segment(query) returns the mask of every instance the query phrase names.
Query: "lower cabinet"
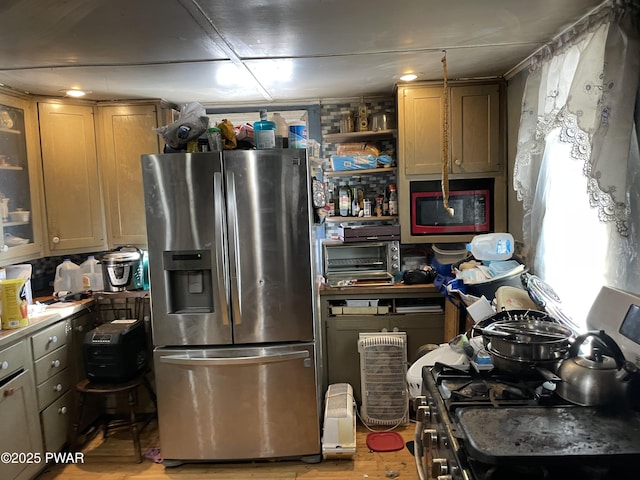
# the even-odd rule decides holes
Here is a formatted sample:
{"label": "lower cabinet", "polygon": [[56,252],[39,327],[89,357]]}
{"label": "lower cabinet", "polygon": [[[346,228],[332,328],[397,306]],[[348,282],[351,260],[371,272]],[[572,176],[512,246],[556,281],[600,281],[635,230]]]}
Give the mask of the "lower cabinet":
{"label": "lower cabinet", "polygon": [[[29,349],[28,340],[26,339],[0,350],[0,423],[3,433],[0,437],[0,452],[15,454],[15,458],[0,462],[0,478],[8,480],[20,480],[32,478],[42,467],[42,463],[33,458],[27,458],[26,455],[38,455],[43,456],[43,446],[38,419],[38,409],[34,384],[34,378],[29,357]],[[17,455],[23,455],[22,459]]]}
{"label": "lower cabinet", "polygon": [[[95,320],[93,312],[87,309],[57,322],[0,349],[0,424],[3,433],[0,437],[0,452],[14,453],[16,458],[0,461],[0,480],[26,480],[34,478],[45,466],[45,452],[58,452],[67,446],[72,439],[72,429],[77,413],[76,383],[85,378],[82,355],[82,348],[85,334],[93,328]],[[85,428],[97,418],[97,410],[85,413]]]}
{"label": "lower cabinet", "polygon": [[[321,296],[324,352],[324,388],[333,383],[348,383],[352,385],[357,403],[361,403],[360,358],[358,350],[358,339],[360,333],[387,331],[405,332],[407,336],[407,360],[411,364],[417,359],[419,346],[430,343],[443,343],[445,336],[445,305],[443,297],[436,291],[425,294],[399,293],[400,287],[388,287],[386,293],[377,292],[356,294],[334,295]],[[334,307],[345,303],[349,300],[366,299],[378,299],[383,308],[384,314],[334,314]],[[420,304],[431,311],[411,312],[412,309],[420,309]]]}
{"label": "lower cabinet", "polygon": [[68,441],[71,422],[71,387],[69,348],[71,337],[70,324],[68,320],[63,320],[31,336],[33,358],[37,393],[44,447],[47,452],[54,452],[63,448]]}
{"label": "lower cabinet", "polygon": [[72,390],[67,390],[64,394],[40,413],[44,444],[47,452],[56,452],[62,449],[68,443],[71,430],[70,430],[73,420],[71,415],[72,411]]}

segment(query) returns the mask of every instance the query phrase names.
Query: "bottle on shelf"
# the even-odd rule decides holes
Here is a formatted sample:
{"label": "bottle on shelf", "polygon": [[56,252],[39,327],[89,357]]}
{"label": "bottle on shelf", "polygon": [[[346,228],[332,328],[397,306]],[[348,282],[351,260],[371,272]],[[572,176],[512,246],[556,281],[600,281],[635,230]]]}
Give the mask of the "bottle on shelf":
{"label": "bottle on shelf", "polygon": [[275,148],[276,125],[274,122],[267,120],[267,109],[260,109],[260,121],[253,123],[256,147],[258,149],[270,149]]}
{"label": "bottle on shelf", "polygon": [[352,196],[352,191],[348,184],[340,186],[339,193],[339,214],[344,217],[351,216]]}
{"label": "bottle on shelf", "polygon": [[276,112],[271,116],[270,120],[275,123],[276,127],[275,138],[275,148],[288,148],[288,136],[289,132],[288,125],[286,121],[281,115],[280,113]]}
{"label": "bottle on shelf", "polygon": [[397,193],[395,184],[391,184],[389,187],[389,197],[388,201],[389,207],[389,215],[393,216],[398,214],[398,204]]}
{"label": "bottle on shelf", "polygon": [[371,207],[372,203],[370,199],[365,199],[363,202],[363,216],[366,217],[371,217],[372,215],[372,211]]}
{"label": "bottle on shelf", "polygon": [[327,216],[331,217],[335,215],[335,202],[334,198],[333,189],[328,182],[326,184],[327,199],[326,208],[327,212]]}
{"label": "bottle on shelf", "polygon": [[386,188],[383,193],[382,210],[382,215],[385,216],[389,216],[389,197],[387,193]]}
{"label": "bottle on shelf", "polygon": [[356,196],[355,191],[352,199],[352,203],[351,214],[356,217],[359,216],[360,212],[360,207],[357,198],[357,194]]}
{"label": "bottle on shelf", "polygon": [[380,195],[376,197],[375,202],[376,200],[375,207],[375,216],[380,217],[383,215],[383,200],[384,200],[382,195]]}
{"label": "bottle on shelf", "polygon": [[364,208],[365,190],[362,182],[362,178],[360,177],[359,176],[358,181],[354,194],[354,197],[356,197],[359,207],[360,210],[363,210]]}

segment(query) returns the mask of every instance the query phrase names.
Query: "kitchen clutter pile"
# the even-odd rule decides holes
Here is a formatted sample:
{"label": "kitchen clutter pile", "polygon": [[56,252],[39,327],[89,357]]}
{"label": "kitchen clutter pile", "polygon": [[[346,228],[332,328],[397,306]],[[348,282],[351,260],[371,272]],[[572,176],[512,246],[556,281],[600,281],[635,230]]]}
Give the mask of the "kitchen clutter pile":
{"label": "kitchen clutter pile", "polygon": [[192,102],[183,106],[177,120],[170,124],[154,129],[156,133],[164,139],[165,143],[164,153],[191,153],[230,150],[240,150],[286,148],[307,148],[310,157],[319,157],[320,144],[315,140],[308,138],[306,123],[306,112],[300,120],[289,125],[279,113],[275,112],[267,120],[267,109],[261,109],[259,113],[261,119],[252,123],[246,122],[235,126],[229,119],[223,119],[214,125],[210,125],[210,119],[204,107],[199,102]]}
{"label": "kitchen clutter pile", "polygon": [[[586,325],[579,325],[562,311],[561,300],[551,287],[535,275],[529,273],[525,265],[513,256],[513,239],[510,234],[498,233],[477,236],[465,247],[466,253],[459,248],[457,254],[465,257],[457,262],[438,266],[438,278],[449,298],[467,312],[466,331],[443,344],[426,351],[408,370],[407,377],[411,396],[419,396],[422,389],[422,367],[439,364],[477,372],[489,372],[495,370],[522,378],[539,378],[562,398],[571,403],[587,406],[599,406],[629,400],[626,390],[632,379],[634,391],[640,390],[640,369],[622,353],[621,346],[631,350],[626,339],[617,334],[618,327],[606,330],[600,326],[612,320],[602,317],[597,309],[601,298],[606,299],[613,294],[605,287],[592,308]],[[434,246],[434,263],[445,262],[455,258],[451,251],[445,252]],[[595,380],[604,388],[590,388]]]}

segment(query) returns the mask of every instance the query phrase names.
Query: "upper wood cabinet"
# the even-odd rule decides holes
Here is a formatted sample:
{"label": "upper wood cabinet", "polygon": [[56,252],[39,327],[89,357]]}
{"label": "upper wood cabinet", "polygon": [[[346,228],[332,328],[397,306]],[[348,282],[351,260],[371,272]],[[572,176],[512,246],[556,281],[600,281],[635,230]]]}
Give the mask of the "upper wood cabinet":
{"label": "upper wood cabinet", "polygon": [[[41,203],[41,173],[39,159],[40,155],[37,131],[37,117],[34,104],[25,98],[0,92],[0,266],[34,259],[42,256]],[[24,212],[11,214],[20,209]]]}
{"label": "upper wood cabinet", "polygon": [[39,102],[40,128],[49,252],[62,254],[104,250],[127,244],[146,246],[146,231],[140,155],[160,152],[160,138],[152,129],[170,121],[171,108],[164,108],[160,101],[96,104],[71,104],[52,100]]}
{"label": "upper wood cabinet", "polygon": [[402,173],[409,175],[418,174],[437,173],[441,171],[441,163],[444,109],[443,86],[417,86],[415,87],[400,87],[398,91],[398,139],[399,163]]}
{"label": "upper wood cabinet", "polygon": [[95,136],[94,107],[85,105],[65,104],[57,102],[40,102],[38,105],[42,154],[42,161],[49,251],[61,253],[104,249],[106,245],[103,225],[102,206]]}
{"label": "upper wood cabinet", "polygon": [[[497,174],[503,170],[503,163],[504,150],[501,145],[500,84],[495,83],[463,86],[459,85],[449,87],[449,155],[447,168],[449,173],[458,174],[486,173]],[[442,171],[441,156],[442,152],[444,105],[445,92],[442,86],[434,85],[400,86],[398,90],[399,146],[399,157],[402,173],[408,175],[422,175],[437,174]]]}
{"label": "upper wood cabinet", "polygon": [[141,155],[161,152],[160,138],[152,129],[164,123],[162,106],[158,104],[98,106],[100,135],[98,137],[100,166],[102,175],[108,243],[110,247],[129,244],[146,246],[146,228],[141,166]]}

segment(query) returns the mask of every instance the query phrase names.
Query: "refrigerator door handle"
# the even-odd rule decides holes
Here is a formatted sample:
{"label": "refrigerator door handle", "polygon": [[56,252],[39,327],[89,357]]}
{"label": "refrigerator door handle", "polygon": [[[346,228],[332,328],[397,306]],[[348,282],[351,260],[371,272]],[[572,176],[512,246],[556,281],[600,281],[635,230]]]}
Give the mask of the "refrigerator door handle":
{"label": "refrigerator door handle", "polygon": [[188,366],[223,366],[249,364],[262,364],[279,362],[300,359],[309,358],[309,352],[305,350],[262,356],[253,356],[216,358],[206,357],[191,358],[183,355],[172,355],[162,356],[159,358],[161,363]]}
{"label": "refrigerator door handle", "polygon": [[[222,178],[221,172],[214,172],[214,197],[215,207],[218,209],[215,216],[215,238],[222,240],[214,243],[215,255],[218,260],[216,262],[217,278],[223,280],[217,282],[219,298],[225,303],[225,308],[221,312],[228,312],[228,294],[229,290],[228,277],[226,273],[228,261],[226,244],[224,241],[225,237],[224,233],[225,227],[225,213],[224,208],[220,210],[220,206],[224,205]],[[229,318],[228,313],[222,313],[222,325],[229,325]]]}
{"label": "refrigerator door handle", "polygon": [[238,234],[239,230],[238,226],[236,189],[234,173],[231,171],[226,171],[226,183],[228,195],[228,201],[227,206],[228,210],[230,241],[231,245],[229,249],[229,254],[231,258],[231,278],[233,283],[231,290],[232,313],[233,319],[235,324],[242,324],[242,306],[240,301],[241,295],[241,283],[240,248]]}

